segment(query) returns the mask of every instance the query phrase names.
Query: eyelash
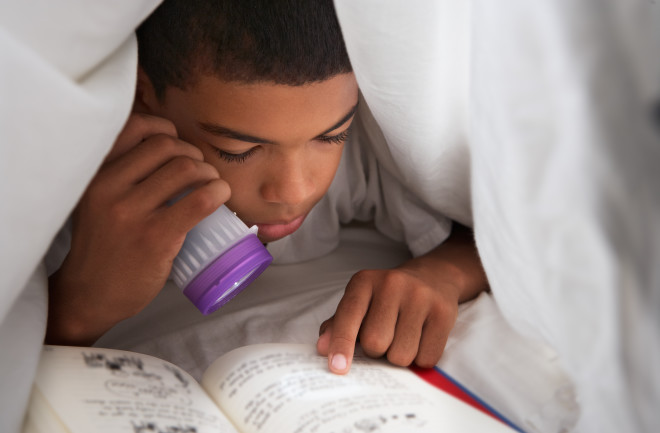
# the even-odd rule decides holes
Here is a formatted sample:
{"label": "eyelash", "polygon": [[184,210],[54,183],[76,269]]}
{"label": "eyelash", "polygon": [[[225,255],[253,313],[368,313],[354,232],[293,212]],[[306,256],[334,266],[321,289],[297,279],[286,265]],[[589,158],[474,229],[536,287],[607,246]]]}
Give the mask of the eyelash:
{"label": "eyelash", "polygon": [[[252,148],[245,152],[238,154],[230,153],[213,146],[211,146],[217,155],[222,159],[228,162],[233,163],[243,163],[256,151],[258,147]],[[337,144],[341,144],[347,140],[349,133],[348,129],[341,133],[333,136],[322,136],[318,137],[318,140],[323,142]]]}
{"label": "eyelash", "polygon": [[345,142],[348,137],[349,133],[348,129],[337,135],[331,136],[322,136],[317,139],[321,141],[325,142],[337,144],[341,144],[341,143]]}
{"label": "eyelash", "polygon": [[229,153],[215,147],[212,147],[218,156],[228,162],[233,163],[242,163],[246,161],[257,149],[257,147],[254,147],[245,152],[238,154]]}

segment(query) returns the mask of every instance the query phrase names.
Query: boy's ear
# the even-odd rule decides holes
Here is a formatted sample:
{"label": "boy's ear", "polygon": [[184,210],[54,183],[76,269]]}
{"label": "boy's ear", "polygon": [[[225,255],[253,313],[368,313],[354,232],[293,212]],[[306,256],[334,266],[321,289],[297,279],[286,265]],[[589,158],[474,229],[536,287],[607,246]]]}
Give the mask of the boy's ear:
{"label": "boy's ear", "polygon": [[150,79],[142,67],[138,66],[136,90],[133,107],[133,112],[148,114],[155,114],[159,103],[154,87]]}

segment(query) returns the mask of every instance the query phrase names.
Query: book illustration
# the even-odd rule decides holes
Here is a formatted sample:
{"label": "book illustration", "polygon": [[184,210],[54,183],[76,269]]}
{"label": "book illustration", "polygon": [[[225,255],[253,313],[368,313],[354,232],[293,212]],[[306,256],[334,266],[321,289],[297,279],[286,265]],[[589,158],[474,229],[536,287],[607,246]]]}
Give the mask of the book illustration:
{"label": "book illustration", "polygon": [[[389,414],[364,417],[328,433],[378,433],[408,431],[415,431],[423,428],[428,424],[428,420],[419,417],[414,413],[410,412]],[[303,432],[311,425],[309,424],[301,426]],[[315,431],[315,427],[310,431]]]}
{"label": "book illustration", "polygon": [[173,425],[161,427],[156,423],[152,422],[145,422],[137,423],[133,422],[134,433],[199,433],[196,427],[189,426]]}
{"label": "book illustration", "polygon": [[[41,378],[37,380],[37,390],[33,392],[35,401],[41,401],[66,424],[69,432],[146,433],[234,433],[235,431],[226,418],[209,399],[193,378],[178,367],[165,361],[142,354],[97,348],[78,348],[58,346],[51,346],[44,350],[41,365]],[[51,428],[35,430],[51,433]],[[34,424],[39,420],[35,417]]]}
{"label": "book illustration", "polygon": [[145,376],[149,376],[149,374],[144,372],[144,364],[140,358],[135,356],[129,355],[107,356],[107,354],[95,352],[91,353],[83,352],[81,354],[86,366],[90,368],[105,368],[114,374],[125,376],[131,374],[131,371],[137,375]]}
{"label": "book illustration", "polygon": [[179,369],[169,364],[163,364],[164,369],[176,379],[176,383],[172,384],[163,380],[163,375],[148,371],[142,359],[136,356],[128,354],[122,354],[114,356],[98,352],[82,352],[82,357],[87,368],[104,368],[113,376],[105,381],[105,388],[111,393],[119,397],[128,397],[142,399],[156,399],[170,401],[176,404],[189,405],[193,403],[190,397],[189,382],[183,375]]}
{"label": "book illustration", "polygon": [[[316,408],[299,415],[296,421],[296,432],[315,432],[327,425],[344,424],[339,428],[329,433],[353,433],[390,431],[396,427],[402,429],[411,428],[406,431],[414,431],[428,424],[428,419],[422,414],[418,414],[415,410],[402,411],[395,409],[400,406],[409,407],[424,403],[424,399],[417,395],[407,394],[403,395],[356,397],[346,397],[320,405]],[[368,416],[361,416],[366,412],[373,412],[376,408],[376,414]],[[348,418],[348,422],[341,422]],[[244,421],[250,421],[247,417]],[[260,428],[259,424],[254,426]]]}
{"label": "book illustration", "polygon": [[[156,373],[152,373],[145,371],[144,361],[139,357],[128,354],[124,354],[113,356],[104,353],[94,352],[90,353],[86,352],[81,352],[85,365],[90,368],[105,368],[115,375],[122,376],[136,376],[151,379],[161,379],[161,376]],[[171,372],[184,388],[188,386],[189,382],[179,369],[170,364],[162,364],[166,369]]]}
{"label": "book illustration", "polygon": [[401,415],[395,414],[388,417],[382,416],[367,418],[357,421],[354,425],[355,430],[346,429],[343,433],[353,433],[353,431],[357,433],[377,433],[383,430],[383,427],[389,424],[396,424],[397,428],[403,429],[410,428],[414,429],[422,427],[426,425],[426,421],[419,418],[413,413],[406,413]]}

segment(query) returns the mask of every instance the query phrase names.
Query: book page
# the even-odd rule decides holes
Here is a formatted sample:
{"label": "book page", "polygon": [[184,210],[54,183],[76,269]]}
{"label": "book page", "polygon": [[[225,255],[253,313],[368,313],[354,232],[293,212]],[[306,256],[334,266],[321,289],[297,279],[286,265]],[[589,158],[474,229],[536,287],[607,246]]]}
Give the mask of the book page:
{"label": "book page", "polygon": [[408,369],[392,366],[383,361],[360,357],[355,358],[350,372],[344,376],[333,375],[327,368],[327,358],[318,356],[313,346],[289,344],[263,344],[236,349],[215,361],[206,372],[201,383],[210,395],[243,433],[271,432],[294,433],[429,432],[512,432],[509,427],[424,382]]}
{"label": "book page", "polygon": [[52,433],[69,433],[69,431],[58,416],[53,410],[41,393],[36,387],[33,386],[28,404],[29,408],[23,424],[22,433],[41,433],[45,432]]}
{"label": "book page", "polygon": [[33,392],[33,403],[28,410],[26,426],[34,430],[55,414],[71,433],[105,432],[150,433],[238,433],[235,429],[192,377],[171,363],[150,356],[125,351],[108,349],[56,346],[45,346],[41,357]]}

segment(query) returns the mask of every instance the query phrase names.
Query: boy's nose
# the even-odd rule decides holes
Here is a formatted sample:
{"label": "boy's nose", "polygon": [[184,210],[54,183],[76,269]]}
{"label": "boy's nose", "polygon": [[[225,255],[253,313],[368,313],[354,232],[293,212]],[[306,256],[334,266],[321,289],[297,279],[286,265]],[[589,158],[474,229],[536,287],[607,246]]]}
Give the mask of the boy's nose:
{"label": "boy's nose", "polygon": [[294,206],[302,204],[307,201],[314,192],[314,188],[313,175],[306,170],[302,164],[279,164],[274,166],[270,176],[262,185],[261,190],[261,194],[264,199],[269,202]]}

